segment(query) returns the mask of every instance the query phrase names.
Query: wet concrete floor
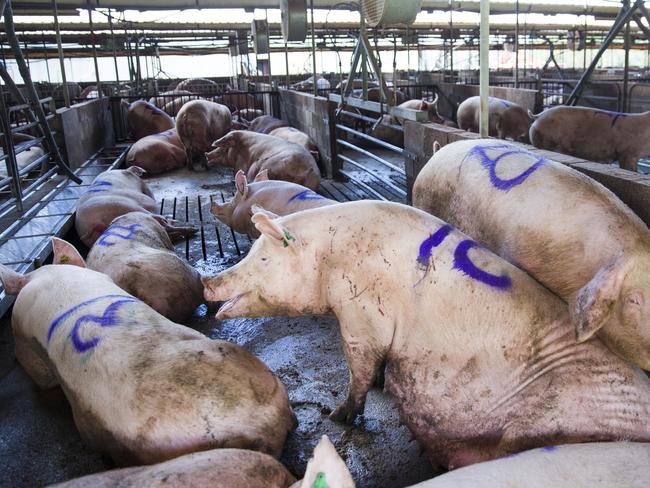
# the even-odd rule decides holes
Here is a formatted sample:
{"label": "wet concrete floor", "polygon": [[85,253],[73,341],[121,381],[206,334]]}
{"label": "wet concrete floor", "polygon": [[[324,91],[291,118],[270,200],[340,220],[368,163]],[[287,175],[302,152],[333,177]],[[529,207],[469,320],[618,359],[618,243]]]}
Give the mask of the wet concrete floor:
{"label": "wet concrete floor", "polygon": [[[341,346],[337,320],[333,317],[319,317],[244,319],[218,321],[213,317],[215,312],[202,305],[189,325],[212,338],[228,340],[240,345],[259,357],[277,374],[287,387],[291,403],[299,422],[297,429],[289,435],[281,460],[297,477],[301,477],[315,445],[323,434],[327,434],[346,461],[359,487],[404,487],[430,478],[436,474],[406,428],[400,425],[398,411],[391,397],[375,388],[369,394],[364,417],[353,427],[330,421],[328,414],[346,397],[348,370]],[[111,460],[85,447],[73,423],[70,409],[61,390],[40,391],[14,359],[9,319],[5,317],[0,324],[0,487],[37,487],[112,468]],[[202,173],[191,173],[181,170],[162,177],[152,178],[148,181],[157,199],[199,195],[206,199],[215,192],[232,192],[232,173],[225,170]],[[207,257],[193,263],[203,274],[212,274],[236,262],[239,256]],[[203,215],[204,221],[213,217]]]}

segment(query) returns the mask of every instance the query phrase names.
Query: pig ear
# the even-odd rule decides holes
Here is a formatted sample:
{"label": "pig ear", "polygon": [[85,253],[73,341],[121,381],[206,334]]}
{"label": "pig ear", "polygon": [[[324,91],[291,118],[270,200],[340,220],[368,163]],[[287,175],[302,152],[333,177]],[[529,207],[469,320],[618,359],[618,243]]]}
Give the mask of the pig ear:
{"label": "pig ear", "polygon": [[86,267],[85,261],[76,248],[71,244],[64,240],[54,237],[52,239],[53,255],[53,264],[66,264],[78,266],[84,268]]}
{"label": "pig ear", "polygon": [[346,465],[337,452],[334,446],[325,434],[319,442],[314,450],[313,457],[309,460],[303,480],[298,486],[301,488],[311,488],[314,486],[324,486],[340,488],[355,488],[355,484]]}
{"label": "pig ear", "polygon": [[295,248],[297,241],[296,237],[288,230],[279,224],[277,220],[270,216],[274,215],[263,210],[254,213],[251,219],[256,228],[261,234],[265,235],[273,242],[286,248],[287,247]]}
{"label": "pig ear", "polygon": [[254,180],[254,182],[268,181],[269,179],[269,171],[268,169],[264,169],[257,174]]}
{"label": "pig ear", "polygon": [[4,265],[0,264],[0,280],[4,286],[4,290],[7,295],[18,295],[20,292],[29,281],[29,277],[17,273]]}
{"label": "pig ear", "polygon": [[601,328],[606,324],[621,293],[622,284],[627,272],[622,256],[613,263],[599,271],[594,278],[579,291],[571,308],[572,317],[576,330],[576,336],[579,343],[590,339]]}
{"label": "pig ear", "polygon": [[437,92],[436,95],[434,99],[431,103],[432,106],[437,107],[437,104],[439,99],[439,95]]}
{"label": "pig ear", "polygon": [[235,176],[235,185],[237,190],[244,198],[247,196],[248,186],[247,179],[245,173],[240,169]]}
{"label": "pig ear", "polygon": [[265,209],[260,205],[258,204],[254,204],[251,208],[252,214],[259,213],[264,213],[272,219],[276,219],[279,218],[279,215],[269,211]]}
{"label": "pig ear", "polygon": [[125,171],[130,173],[138,177],[142,177],[146,174],[146,170],[138,166],[132,166],[125,170]]}

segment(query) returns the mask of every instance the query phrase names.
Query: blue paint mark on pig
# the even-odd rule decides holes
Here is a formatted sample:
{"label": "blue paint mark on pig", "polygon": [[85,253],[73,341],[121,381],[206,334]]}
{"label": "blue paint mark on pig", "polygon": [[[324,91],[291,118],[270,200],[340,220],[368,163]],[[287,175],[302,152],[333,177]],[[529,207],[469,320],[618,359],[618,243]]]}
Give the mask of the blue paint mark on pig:
{"label": "blue paint mark on pig", "polygon": [[474,279],[495,288],[504,289],[509,289],[512,285],[511,278],[507,275],[494,275],[479,268],[469,259],[468,252],[473,248],[481,248],[480,244],[470,239],[461,241],[454,253],[454,268],[460,271]]}
{"label": "blue paint mark on pig", "polygon": [[303,201],[316,200],[323,200],[326,198],[321,195],[311,190],[307,189],[296,194],[291,197],[287,202],[290,203],[297,200]]}
{"label": "blue paint mark on pig", "polygon": [[102,301],[111,301],[104,311],[102,315],[96,315],[91,313],[82,315],[78,317],[71,329],[69,336],[74,347],[77,352],[82,353],[94,348],[101,340],[101,336],[97,335],[87,340],[82,339],[80,333],[85,326],[95,325],[102,328],[115,326],[123,324],[118,315],[119,310],[126,304],[138,302],[136,298],[126,295],[106,295],[84,301],[74,306],[56,318],[51,324],[48,330],[47,341],[49,343],[54,333],[64,322],[70,318],[77,312],[86,307]]}
{"label": "blue paint mark on pig", "polygon": [[103,181],[99,180],[101,181],[97,181],[93,182],[87,191],[87,193],[93,193],[106,192],[110,189],[106,187],[112,187],[112,183],[111,182]]}
{"label": "blue paint mark on pig", "polygon": [[417,259],[418,264],[426,269],[428,266],[431,256],[433,248],[439,246],[454,228],[449,224],[445,224],[421,243]]}
{"label": "blue paint mark on pig", "polygon": [[130,240],[134,238],[137,233],[141,228],[141,225],[136,223],[128,226],[112,225],[108,228],[104,232],[97,241],[97,245],[107,247],[115,245],[118,239],[126,240]]}
{"label": "blue paint mark on pig", "polygon": [[[522,183],[534,172],[541,166],[548,161],[547,159],[515,146],[506,144],[499,144],[495,145],[478,145],[473,148],[467,153],[467,157],[476,157],[481,162],[482,166],[488,170],[491,183],[496,188],[503,191],[507,191]],[[534,160],[534,163],[526,170],[513,178],[505,179],[500,178],[496,173],[496,167],[504,157],[518,155],[527,157]],[[491,157],[487,151],[500,150],[500,154],[495,157]]]}

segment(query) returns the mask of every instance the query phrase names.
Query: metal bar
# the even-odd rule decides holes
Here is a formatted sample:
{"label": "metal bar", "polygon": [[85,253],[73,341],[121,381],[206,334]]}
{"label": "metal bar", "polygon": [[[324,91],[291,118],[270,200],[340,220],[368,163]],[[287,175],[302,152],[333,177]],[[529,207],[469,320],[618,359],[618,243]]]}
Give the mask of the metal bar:
{"label": "metal bar", "polygon": [[[379,82],[379,87],[381,91],[381,98],[384,100],[389,100],[388,93],[388,89],[381,75],[381,67],[378,62],[373,53],[372,48],[365,34],[362,34],[361,38],[366,55],[367,59],[376,75]],[[367,99],[367,91],[363,99]]]}
{"label": "metal bar", "polygon": [[103,98],[103,92],[100,79],[97,57],[96,43],[96,39],[93,25],[92,12],[90,0],[87,0],[87,8],[89,20],[89,27],[91,35],[92,54],[94,65],[98,95],[99,99]]}
{"label": "metal bar", "polygon": [[362,132],[357,131],[340,124],[336,124],[336,128],[352,134],[356,136],[372,142],[385,148],[403,155],[403,149],[370,136]]}
{"label": "metal bar", "polygon": [[406,198],[406,193],[407,192],[396,186],[391,182],[387,180],[376,172],[364,166],[358,162],[346,156],[340,154],[337,156],[344,161],[371,175],[376,178],[394,191],[399,195]]}
{"label": "metal bar", "polygon": [[[622,107],[619,107],[619,111],[624,112],[628,112],[628,101],[629,79],[629,53],[631,40],[630,35],[630,21],[628,20],[625,27],[624,44],[625,48],[624,55],[624,79],[623,84],[622,103]],[[624,0],[623,4],[625,8],[630,8],[629,0]]]}
{"label": "metal bar", "polygon": [[369,194],[374,196],[380,200],[384,201],[388,201],[388,199],[366,184],[353,176],[349,172],[342,170],[338,171],[345,176],[351,181],[357,185],[362,188]]}
{"label": "metal bar", "polygon": [[0,84],[0,121],[5,137],[2,138],[2,143],[4,154],[9,157],[5,160],[8,175],[11,181],[11,192],[16,202],[16,206],[21,213],[23,210],[23,203],[15,151],[11,134],[10,124],[7,115],[4,93]]}
{"label": "metal bar", "polygon": [[406,176],[405,171],[389,162],[374,154],[350,143],[344,140],[337,139],[337,143],[371,158],[404,176]]}
{"label": "metal bar", "polygon": [[621,8],[615,21],[589,66],[585,71],[567,99],[566,105],[575,105],[581,96],[586,83],[595,69],[600,59],[609,46],[613,41],[629,19],[633,16],[634,11],[642,4],[642,0],[636,0],[634,6],[630,8]]}
{"label": "metal bar", "polygon": [[516,12],[515,35],[515,44],[514,42],[515,50],[515,83],[514,87],[517,88],[519,87],[519,10],[520,12],[519,0],[516,0]]}
{"label": "metal bar", "polygon": [[318,96],[317,81],[317,75],[316,52],[315,34],[314,15],[314,0],[310,0],[310,8],[311,12],[310,16],[311,26],[311,44],[313,67],[313,92],[314,96]]}
{"label": "metal bar", "polygon": [[39,99],[30,74],[29,69],[26,65],[16,36],[12,10],[11,1],[8,1],[5,8],[5,29],[11,46],[21,75],[28,93],[29,102],[39,121],[50,153],[61,171],[74,181],[81,182],[81,181],[64,162],[58,147],[53,137],[43,109],[38,101]]}
{"label": "metal bar", "polygon": [[116,54],[115,37],[113,27],[112,16],[110,8],[108,11],[108,20],[110,32],[112,43],[112,50],[114,62],[116,77],[116,83],[119,91],[120,82],[119,75],[118,63]]}
{"label": "metal bar", "polygon": [[479,133],[483,137],[488,137],[489,133],[489,24],[490,0],[481,0],[480,5],[480,99]]}

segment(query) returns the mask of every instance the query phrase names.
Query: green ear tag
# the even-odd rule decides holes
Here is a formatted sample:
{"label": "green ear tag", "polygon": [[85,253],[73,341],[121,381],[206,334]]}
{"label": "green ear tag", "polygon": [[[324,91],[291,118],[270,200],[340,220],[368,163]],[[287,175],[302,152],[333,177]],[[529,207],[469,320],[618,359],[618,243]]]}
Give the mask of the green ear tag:
{"label": "green ear tag", "polygon": [[69,256],[65,255],[61,255],[59,259],[60,264],[66,264],[70,262],[70,260]]}
{"label": "green ear tag", "polygon": [[283,243],[283,247],[288,247],[289,243],[289,241],[295,241],[295,238],[286,230],[284,230],[284,236]]}
{"label": "green ear tag", "polygon": [[329,486],[326,481],[324,472],[319,472],[317,475],[315,480],[312,486],[312,488],[329,488]]}

